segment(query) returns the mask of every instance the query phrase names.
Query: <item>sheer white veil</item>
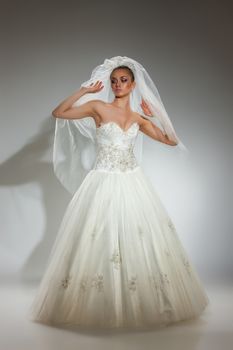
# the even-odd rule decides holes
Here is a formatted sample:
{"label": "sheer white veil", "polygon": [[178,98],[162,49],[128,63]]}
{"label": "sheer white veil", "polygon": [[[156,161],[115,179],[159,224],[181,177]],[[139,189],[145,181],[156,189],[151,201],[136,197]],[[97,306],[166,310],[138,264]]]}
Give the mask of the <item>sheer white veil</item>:
{"label": "sheer white veil", "polygon": [[[105,59],[103,63],[99,65],[92,71],[90,79],[82,83],[81,86],[88,86],[98,80],[102,81],[104,88],[96,93],[85,94],[72,105],[77,106],[93,99],[98,99],[108,102],[114,101],[114,95],[111,88],[110,74],[115,67],[122,65],[126,65],[133,71],[136,83],[135,87],[131,93],[130,98],[130,103],[131,109],[148,119],[168,135],[169,139],[176,141],[179,145],[166,147],[174,147],[178,150],[177,154],[189,154],[188,150],[178,137],[168,115],[155,85],[144,67],[139,63],[133,59],[125,56],[116,56],[109,59]],[[55,174],[61,183],[71,194],[75,193],[87,174],[92,168],[96,155],[96,125],[94,119],[90,116],[86,116],[85,118],[68,120],[69,119],[56,118],[53,152],[53,165]],[[143,157],[143,139],[145,135],[139,130],[134,147],[134,153],[140,165]],[[153,117],[145,115],[141,107],[142,97],[146,102],[153,113]],[[156,143],[156,141],[149,137],[151,143]]]}

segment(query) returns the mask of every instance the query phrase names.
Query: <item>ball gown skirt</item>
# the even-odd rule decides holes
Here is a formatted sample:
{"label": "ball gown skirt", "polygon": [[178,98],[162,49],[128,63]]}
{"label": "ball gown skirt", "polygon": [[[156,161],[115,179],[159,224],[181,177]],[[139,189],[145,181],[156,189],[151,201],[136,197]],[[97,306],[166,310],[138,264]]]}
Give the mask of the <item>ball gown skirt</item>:
{"label": "ball gown skirt", "polygon": [[[58,233],[50,254],[44,274],[30,309],[29,316],[31,320],[47,324],[95,328],[135,328],[160,327],[183,320],[193,319],[199,316],[209,302],[209,300],[198,275],[179,239],[175,226],[152,184],[135,160],[131,146],[138,130],[137,123],[125,132],[114,123],[104,123],[98,132],[100,150],[94,168],[90,170],[68,204],[60,225]],[[103,142],[111,136],[111,144]],[[124,141],[119,148],[119,139]],[[114,146],[115,141],[118,140],[118,147]]]}

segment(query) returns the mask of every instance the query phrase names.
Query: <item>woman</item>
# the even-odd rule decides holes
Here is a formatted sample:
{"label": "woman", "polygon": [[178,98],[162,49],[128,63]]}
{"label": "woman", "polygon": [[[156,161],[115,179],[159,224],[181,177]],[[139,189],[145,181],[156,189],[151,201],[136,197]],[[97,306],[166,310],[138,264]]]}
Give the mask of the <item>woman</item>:
{"label": "woman", "polygon": [[[167,115],[161,100],[153,85],[149,85],[144,68],[134,60],[126,57],[116,56],[95,69],[90,80],[82,85],[80,89],[57,106],[52,113],[57,121],[54,148],[54,168],[57,176],[73,196],[66,210],[48,262],[47,268],[31,308],[31,319],[41,323],[103,328],[137,328],[158,327],[199,316],[209,301],[198,276],[187,255],[180,241],[173,223],[154,188],[146,177],[134,152],[140,134],[145,134],[151,139],[176,147],[182,144],[177,136]],[[81,168],[77,168],[83,161],[81,144],[78,144],[81,134],[85,141],[94,138],[96,155],[87,174],[80,178]],[[162,126],[163,132],[152,120],[155,111]],[[67,151],[67,141],[72,143],[65,157],[59,157],[61,148]],[[110,89],[114,96],[113,100],[107,100]],[[87,157],[93,154],[93,149],[87,148]],[[140,106],[143,113],[139,113],[138,102],[142,95]],[[71,133],[73,129],[78,130],[77,138]],[[93,123],[85,121],[89,117]],[[94,95],[103,96],[95,99]],[[137,150],[141,150],[141,142]]]}

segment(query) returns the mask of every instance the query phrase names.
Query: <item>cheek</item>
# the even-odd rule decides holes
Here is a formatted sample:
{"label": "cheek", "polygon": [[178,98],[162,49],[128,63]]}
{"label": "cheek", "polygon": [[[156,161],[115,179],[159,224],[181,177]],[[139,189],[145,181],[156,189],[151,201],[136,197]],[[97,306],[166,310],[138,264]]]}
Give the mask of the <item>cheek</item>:
{"label": "cheek", "polygon": [[129,83],[125,83],[124,87],[127,89],[130,89],[131,88],[131,84]]}

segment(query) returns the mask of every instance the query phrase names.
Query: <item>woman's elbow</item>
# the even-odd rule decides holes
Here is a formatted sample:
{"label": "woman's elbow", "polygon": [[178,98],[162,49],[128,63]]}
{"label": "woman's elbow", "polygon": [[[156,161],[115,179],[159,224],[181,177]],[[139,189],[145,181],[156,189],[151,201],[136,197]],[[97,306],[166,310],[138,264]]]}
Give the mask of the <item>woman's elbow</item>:
{"label": "woman's elbow", "polygon": [[171,146],[177,146],[179,144],[177,142],[173,141],[169,141],[168,145],[169,144]]}
{"label": "woman's elbow", "polygon": [[161,141],[168,145],[173,146],[177,146],[178,144],[179,143],[170,139],[169,138],[167,134],[165,134],[163,140]]}
{"label": "woman's elbow", "polygon": [[62,117],[61,116],[61,112],[59,112],[59,111],[55,109],[55,110],[52,111],[52,116],[56,118]]}

